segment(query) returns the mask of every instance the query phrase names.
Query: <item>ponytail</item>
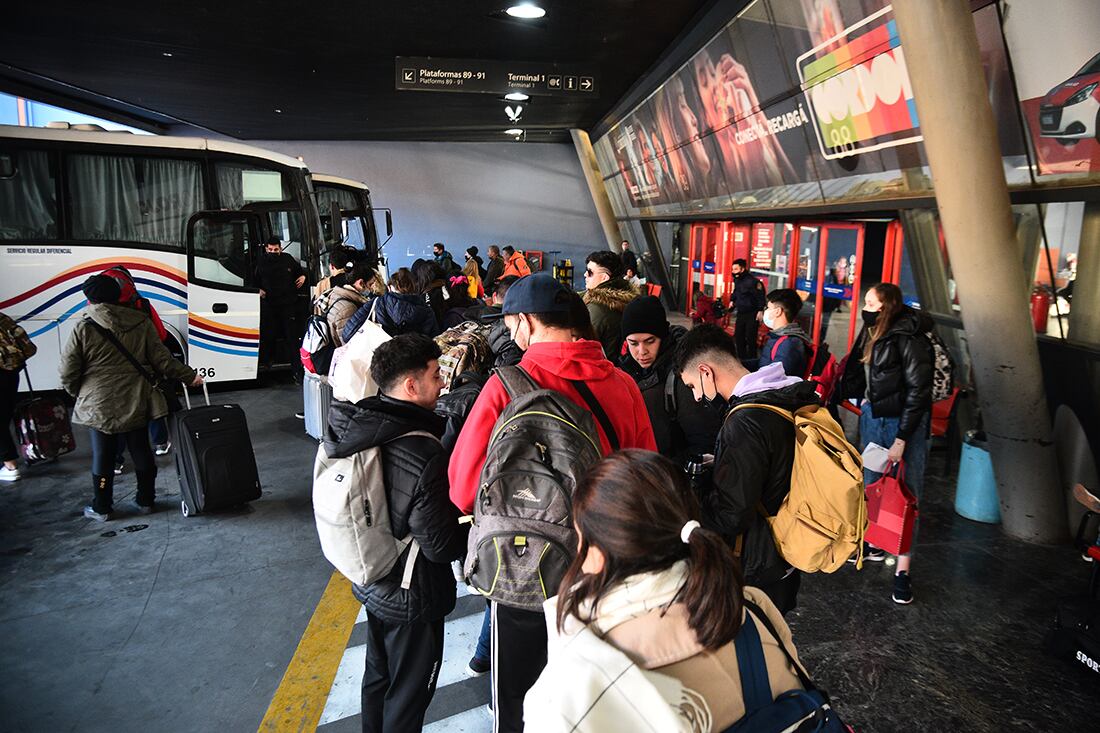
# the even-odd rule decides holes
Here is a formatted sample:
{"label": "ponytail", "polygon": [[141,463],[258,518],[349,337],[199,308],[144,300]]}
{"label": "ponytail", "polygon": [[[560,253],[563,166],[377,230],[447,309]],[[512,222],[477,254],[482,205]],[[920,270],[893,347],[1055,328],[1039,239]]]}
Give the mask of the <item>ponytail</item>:
{"label": "ponytail", "polygon": [[719,648],[733,640],[741,627],[744,583],[739,564],[726,543],[716,532],[700,528],[693,529],[688,537],[689,556],[687,578],[678,598],[688,610],[690,627],[695,631],[698,641],[704,648],[712,650]]}
{"label": "ponytail", "polygon": [[[684,582],[674,600],[685,605],[690,625],[703,648],[714,650],[730,642],[740,629],[743,603],[743,580],[738,562],[721,536],[698,525],[700,510],[695,494],[687,487],[683,472],[664,456],[648,451],[629,449],[616,452],[593,466],[574,492],[574,522],[579,535],[578,553],[566,573],[559,590],[557,625],[560,632],[569,614],[586,623],[595,620],[581,615],[598,608],[600,599],[630,576],[646,573],[660,573],[683,561],[688,568]],[[606,561],[599,573],[585,573],[583,567],[590,548],[598,548]]]}

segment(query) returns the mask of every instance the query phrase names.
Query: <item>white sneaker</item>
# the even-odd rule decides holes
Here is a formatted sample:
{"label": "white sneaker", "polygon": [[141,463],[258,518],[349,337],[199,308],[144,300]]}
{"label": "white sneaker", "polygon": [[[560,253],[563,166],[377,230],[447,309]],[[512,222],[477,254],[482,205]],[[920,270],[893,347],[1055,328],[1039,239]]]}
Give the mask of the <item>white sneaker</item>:
{"label": "white sneaker", "polygon": [[6,466],[0,466],[0,481],[5,481],[12,482],[20,480],[21,474],[18,468],[9,468]]}
{"label": "white sneaker", "polygon": [[171,449],[171,443],[170,441],[164,444],[156,446],[155,451],[156,456],[163,456],[169,453]]}

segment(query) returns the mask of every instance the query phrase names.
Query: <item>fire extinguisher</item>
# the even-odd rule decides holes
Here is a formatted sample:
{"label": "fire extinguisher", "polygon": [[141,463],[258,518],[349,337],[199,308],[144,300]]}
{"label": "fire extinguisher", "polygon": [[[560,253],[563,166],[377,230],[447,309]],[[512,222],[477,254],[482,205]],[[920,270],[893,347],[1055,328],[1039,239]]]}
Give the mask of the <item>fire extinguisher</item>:
{"label": "fire extinguisher", "polygon": [[1047,327],[1052,299],[1049,289],[1045,286],[1037,285],[1033,290],[1030,300],[1031,314],[1035,331],[1038,335],[1047,333]]}

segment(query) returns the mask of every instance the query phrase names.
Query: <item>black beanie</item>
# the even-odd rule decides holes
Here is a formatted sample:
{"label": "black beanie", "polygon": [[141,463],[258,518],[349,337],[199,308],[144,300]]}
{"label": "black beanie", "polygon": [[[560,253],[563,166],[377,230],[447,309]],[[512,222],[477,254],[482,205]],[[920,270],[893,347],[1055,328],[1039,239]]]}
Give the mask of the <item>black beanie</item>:
{"label": "black beanie", "polygon": [[121,288],[119,284],[114,278],[104,275],[95,275],[90,277],[83,283],[82,290],[84,295],[90,304],[98,304],[102,303],[117,304],[121,296]]}
{"label": "black beanie", "polygon": [[466,253],[472,257],[476,257],[478,255],[479,251],[477,246],[472,246],[466,249]]}
{"label": "black beanie", "polygon": [[654,296],[645,296],[636,299],[629,303],[624,310],[621,322],[621,334],[624,339],[631,334],[642,333],[651,334],[662,339],[668,335],[669,327],[665,311],[658,298]]}

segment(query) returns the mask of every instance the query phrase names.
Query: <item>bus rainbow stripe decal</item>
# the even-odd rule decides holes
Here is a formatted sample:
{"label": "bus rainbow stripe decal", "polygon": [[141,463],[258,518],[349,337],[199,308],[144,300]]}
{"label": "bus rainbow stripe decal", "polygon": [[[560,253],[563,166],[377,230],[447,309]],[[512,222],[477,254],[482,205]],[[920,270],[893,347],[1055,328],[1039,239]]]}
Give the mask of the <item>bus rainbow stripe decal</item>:
{"label": "bus rainbow stripe decal", "polygon": [[209,332],[253,342],[258,342],[260,337],[259,330],[236,327],[223,324],[203,318],[193,313],[188,313],[188,320],[189,330],[193,328],[197,330]]}
{"label": "bus rainbow stripe decal", "polygon": [[[129,270],[144,271],[159,275],[186,286],[186,274],[179,270],[155,261],[141,258],[117,259],[112,257],[96,260],[71,268],[23,293],[0,302],[0,310],[5,310],[26,300],[57,286],[84,275],[95,274],[115,265],[123,265]],[[177,294],[183,296],[183,292],[176,289]]]}

